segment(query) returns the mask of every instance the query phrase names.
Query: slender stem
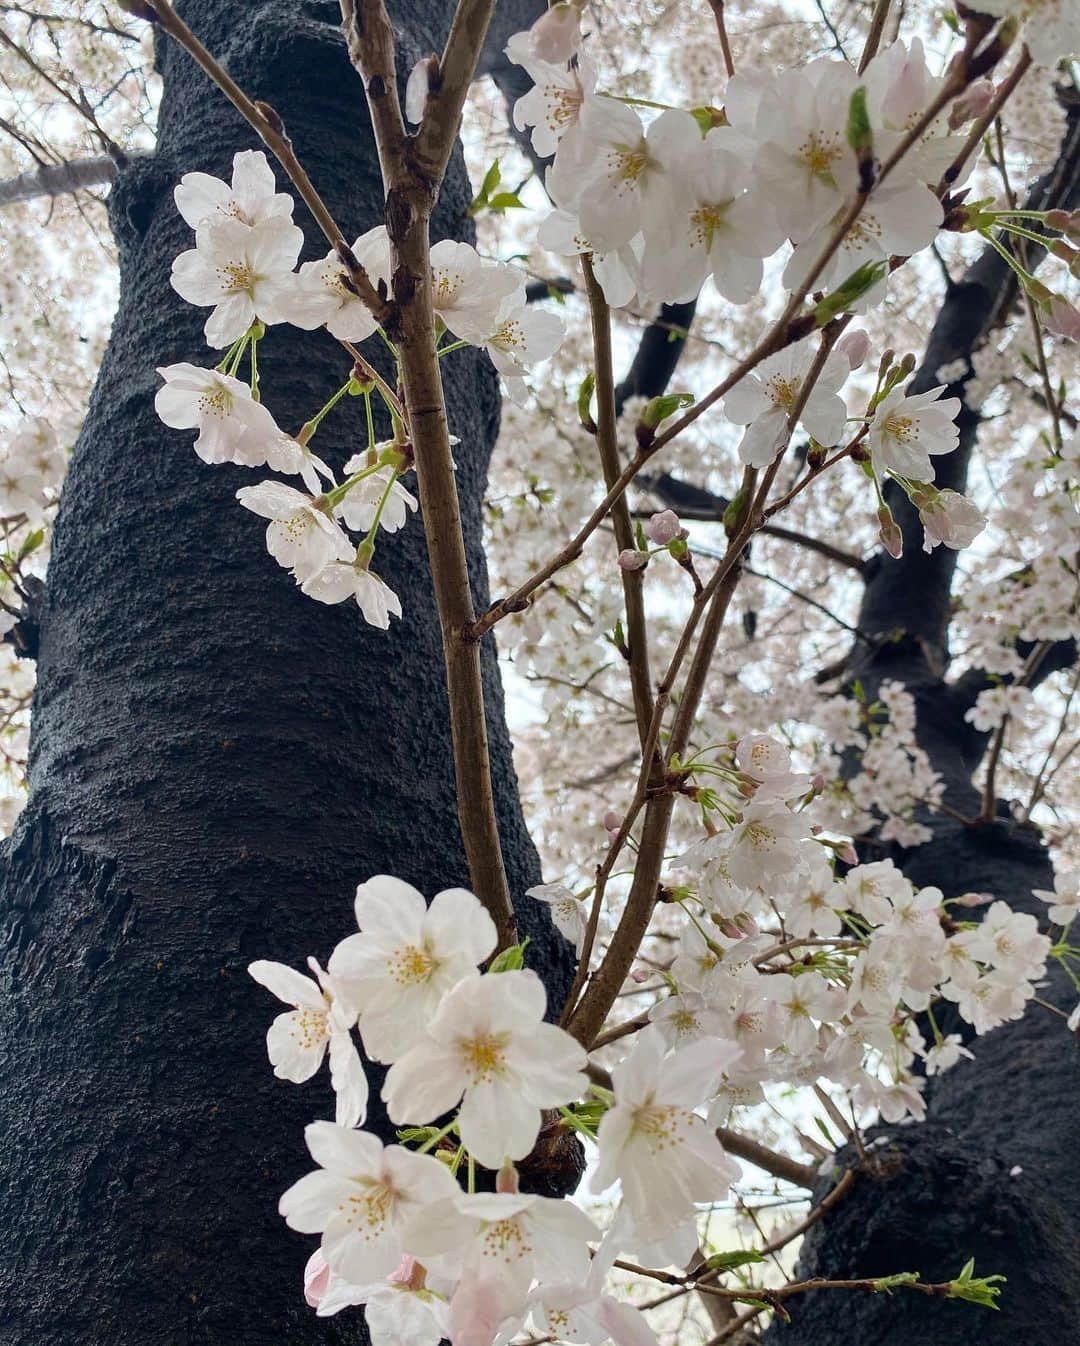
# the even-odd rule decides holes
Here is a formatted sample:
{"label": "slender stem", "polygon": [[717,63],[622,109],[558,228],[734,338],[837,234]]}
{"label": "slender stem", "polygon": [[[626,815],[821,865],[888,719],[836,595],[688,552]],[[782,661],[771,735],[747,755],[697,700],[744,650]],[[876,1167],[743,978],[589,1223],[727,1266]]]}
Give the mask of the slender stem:
{"label": "slender stem", "polygon": [[[610,492],[620,475],[616,422],[615,391],[612,354],[610,310],[602,289],[596,279],[589,256],[582,256],[582,265],[591,319],[598,417],[595,435],[606,487]],[[627,618],[626,644],[631,684],[640,741],[644,745],[653,708],[647,632],[644,607],[644,570],[620,570]],[[626,497],[623,493],[612,505],[611,515],[617,545],[621,551],[635,549],[635,539]]]}
{"label": "slender stem", "polygon": [[725,66],[726,73],[729,78],[735,74],[735,68],[725,21],[725,0],[708,0],[714,15]]}
{"label": "slender stem", "polygon": [[876,0],[866,40],[858,66],[857,72],[860,76],[864,74],[867,67],[876,54],[879,48],[890,6],[891,0]]}

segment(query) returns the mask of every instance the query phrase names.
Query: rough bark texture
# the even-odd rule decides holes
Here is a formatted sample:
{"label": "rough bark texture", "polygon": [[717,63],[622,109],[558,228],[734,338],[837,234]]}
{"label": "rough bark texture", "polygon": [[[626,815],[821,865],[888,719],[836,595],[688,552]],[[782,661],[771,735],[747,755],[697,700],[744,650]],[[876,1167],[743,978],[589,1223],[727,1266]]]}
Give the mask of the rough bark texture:
{"label": "rough bark texture", "polygon": [[[979,1274],[1005,1273],[999,1312],[897,1292],[892,1297],[820,1292],[792,1302],[793,1324],[771,1327],[765,1339],[782,1346],[911,1346],[924,1341],[939,1346],[1011,1346],[1075,1342],[1080,1318],[1080,1181],[1073,1155],[1080,1104],[1080,1055],[1061,1017],[1034,1004],[1023,1018],[979,1039],[973,1059],[928,1082],[929,1121],[921,1125],[877,1129],[888,1142],[851,1191],[806,1237],[797,1271],[800,1276],[869,1277],[910,1270],[935,1283],[953,1278],[972,1255]],[[850,669],[873,694],[884,678],[901,681],[916,699],[918,739],[946,784],[946,801],[963,815],[978,817],[982,800],[971,782],[989,743],[962,718],[983,682],[978,674],[947,681],[951,585],[957,557],[945,548],[923,554],[916,512],[898,490],[890,498],[907,543],[900,562],[879,554],[871,564],[857,627],[870,636],[852,654]],[[917,886],[940,886],[947,896],[986,891],[1045,921],[1045,905],[1031,891],[1054,886],[1050,860],[1035,828],[1017,823],[1001,801],[995,820],[970,827],[936,813],[925,816],[935,839],[913,851],[888,851]],[[914,383],[916,392],[937,386],[939,367],[971,355],[1017,301],[1011,274],[998,256],[988,251],[947,295]],[[1032,191],[1031,205],[1075,207],[1080,200],[1080,115],[1074,105],[1056,166]],[[968,393],[970,366],[948,391],[963,398],[960,448],[938,462],[937,484],[963,490],[977,438],[981,412]],[[1067,1013],[1076,1003],[1076,990],[1054,962],[1038,995]],[[970,1042],[971,1031],[947,1003],[934,1013],[942,1033],[959,1032]],[[1076,658],[1071,641],[1052,650],[1039,675]]]}
{"label": "rough bark texture", "polygon": [[[318,1322],[299,1296],[301,1271],[314,1242],[287,1231],[275,1211],[279,1193],[310,1166],[301,1138],[304,1122],[333,1112],[323,1079],[301,1088],[272,1079],[262,1040],[277,1005],[243,970],[255,956],[297,963],[349,932],[354,884],[376,872],[394,872],[429,893],[468,881],[456,816],[438,627],[419,522],[380,544],[376,567],[401,596],[406,618],[386,635],[364,626],[353,605],[330,609],[305,598],[265,552],[263,522],[236,505],[233,492],[263,475],[200,463],[189,434],[166,431],[154,416],[155,366],[182,360],[208,364],[200,312],[183,305],[167,283],[172,259],[191,241],[170,194],[182,172],[201,169],[228,178],[234,151],[254,144],[251,133],[178,48],[158,48],[164,83],[158,152],[122,171],[110,200],[122,267],[120,309],[60,506],[42,623],[31,758],[32,796],[0,871],[3,928],[0,1147],[0,1340],[12,1346],[82,1346],[91,1343],[275,1346],[364,1340],[357,1314]],[[247,91],[277,107],[304,163],[349,237],[380,221],[383,201],[360,82],[349,66],[330,0],[267,0],[243,6],[188,0],[181,13]],[[448,394],[469,554],[481,608],[486,600],[480,504],[498,417],[498,387],[487,360],[465,350],[451,357]],[[327,336],[272,330],[259,357],[269,407],[294,430],[346,377],[347,359]],[[495,785],[511,889],[518,900],[540,873],[520,812],[493,646],[484,662]],[[440,46],[452,6],[445,0],[400,0],[402,67]],[[528,901],[519,913],[557,1008],[568,986],[566,947]],[[324,423],[316,448],[337,466],[364,441],[360,405],[349,401]],[[457,154],[436,217],[436,234],[468,237],[468,182]],[[311,221],[298,209],[311,257],[326,251]]]}

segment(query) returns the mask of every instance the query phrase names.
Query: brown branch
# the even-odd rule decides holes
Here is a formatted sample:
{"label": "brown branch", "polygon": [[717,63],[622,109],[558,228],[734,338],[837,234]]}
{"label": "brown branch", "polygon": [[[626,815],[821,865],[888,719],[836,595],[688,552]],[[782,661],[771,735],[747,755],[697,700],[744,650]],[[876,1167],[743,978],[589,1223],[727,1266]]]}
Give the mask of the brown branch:
{"label": "brown branch", "polygon": [[118,169],[115,159],[106,154],[85,159],[41,166],[0,182],[0,207],[46,196],[53,197],[69,194],[95,186],[111,183],[117,175]]}
{"label": "brown branch", "polygon": [[[500,948],[515,942],[516,923],[503,861],[492,783],[482,680],[480,643],[471,636],[475,617],[435,334],[429,231],[430,214],[441,182],[418,174],[410,161],[397,93],[393,29],[381,0],[342,0],[342,14],[350,55],[364,80],[387,197],[386,220],[392,255],[394,321],[403,389],[445,661],[459,821],[473,888],[497,924]],[[453,143],[457,122],[441,131]]]}
{"label": "brown branch", "polygon": [[714,15],[725,66],[726,73],[729,78],[734,75],[735,69],[725,19],[725,0],[708,0]]}
{"label": "brown branch", "polygon": [[496,0],[459,0],[439,65],[437,78],[429,94],[422,123],[413,144],[412,158],[417,171],[424,175],[436,190],[442,179],[457,134],[466,95],[478,63]]}
{"label": "brown branch", "polygon": [[[598,416],[595,437],[606,487],[610,491],[620,475],[611,338],[610,310],[593,270],[590,257],[582,256],[582,263],[592,331]],[[653,708],[647,632],[644,605],[644,570],[620,570],[627,620],[626,651],[640,742],[645,744]],[[611,513],[616,542],[620,550],[635,550],[634,533],[626,498],[623,493],[613,504]]]}
{"label": "brown branch", "polygon": [[769,1148],[749,1137],[725,1127],[719,1127],[716,1132],[717,1137],[728,1152],[775,1176],[810,1191],[819,1179],[815,1168]]}

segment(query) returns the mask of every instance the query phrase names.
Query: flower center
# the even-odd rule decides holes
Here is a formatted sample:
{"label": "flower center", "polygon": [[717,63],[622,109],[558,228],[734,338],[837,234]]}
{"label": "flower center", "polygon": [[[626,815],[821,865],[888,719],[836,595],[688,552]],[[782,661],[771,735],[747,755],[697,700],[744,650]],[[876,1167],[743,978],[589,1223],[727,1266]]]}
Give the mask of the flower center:
{"label": "flower center", "polygon": [[419,984],[428,981],[438,965],[438,961],[425,951],[413,945],[406,945],[396,950],[388,962],[388,971],[393,980],[402,986]]}
{"label": "flower center", "polygon": [[506,1263],[520,1261],[533,1253],[533,1246],[521,1221],[517,1217],[491,1223],[483,1231],[483,1256],[496,1258]]}
{"label": "flower center", "polygon": [[836,185],[832,172],[832,165],[841,157],[842,149],[838,133],[826,134],[812,130],[799,147],[797,153],[812,174],[831,186]]}
{"label": "flower center", "polygon": [[250,290],[254,283],[255,277],[254,273],[246,264],[238,262],[232,262],[218,268],[223,291],[227,293],[236,293]]}
{"label": "flower center", "polygon": [[792,411],[802,380],[785,378],[779,374],[774,374],[767,381],[765,385],[765,393],[777,407],[787,411]]}
{"label": "flower center", "polygon": [[505,1072],[504,1054],[507,1040],[505,1035],[482,1033],[472,1038],[460,1040],[460,1049],[465,1070],[469,1078],[469,1086],[490,1082]]}

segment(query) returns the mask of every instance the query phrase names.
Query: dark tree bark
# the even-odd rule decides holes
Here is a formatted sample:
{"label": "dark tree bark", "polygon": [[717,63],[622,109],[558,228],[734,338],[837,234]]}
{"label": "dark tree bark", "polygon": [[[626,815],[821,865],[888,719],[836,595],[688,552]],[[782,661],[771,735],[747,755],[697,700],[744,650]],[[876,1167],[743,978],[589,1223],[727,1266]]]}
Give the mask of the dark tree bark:
{"label": "dark tree bark", "polygon": [[[942,1032],[960,1032],[976,1054],[928,1084],[929,1121],[921,1125],[877,1128],[885,1142],[847,1196],[806,1236],[798,1276],[871,1277],[913,1270],[932,1283],[951,1279],[974,1256],[977,1274],[1006,1274],[997,1314],[961,1301],[945,1302],[897,1291],[892,1297],[819,1292],[792,1302],[793,1323],[771,1327],[765,1338],[778,1346],[829,1346],[842,1341],[865,1346],[969,1346],[1075,1342],[1080,1311],[1080,1178],[1073,1158],[1080,1105],[1080,1058],[1060,1016],[1033,1004],[1023,1018],[971,1043],[972,1032],[947,1003],[934,1013]],[[954,810],[977,819],[982,801],[972,782],[990,740],[962,718],[983,683],[977,675],[948,681],[948,634],[956,553],[943,548],[923,554],[917,515],[900,491],[892,491],[891,506],[905,533],[905,555],[897,562],[880,553],[870,564],[857,628],[869,637],[853,651],[848,672],[862,680],[871,696],[884,679],[900,680],[916,699],[918,739],[947,785],[945,798]],[[993,820],[969,826],[934,812],[925,816],[934,840],[911,851],[888,851],[916,886],[938,885],[947,896],[986,891],[1045,921],[1045,906],[1031,891],[1054,886],[1051,863],[1036,828],[1014,821],[1006,804],[999,803]],[[931,334],[914,391],[935,387],[939,367],[971,355],[1018,302],[1012,272],[989,250],[949,292]],[[1032,192],[1033,209],[1080,204],[1080,110],[1073,105],[1058,162]],[[981,412],[968,391],[970,366],[945,394],[962,397],[960,448],[938,462],[938,485],[963,490],[976,444]],[[1076,1004],[1076,991],[1062,968],[1053,961],[1038,996],[1067,1014]],[[1076,658],[1071,642],[1053,650],[1039,673]]]}
{"label": "dark tree bark", "polygon": [[[279,1006],[245,975],[249,960],[323,958],[350,927],[354,884],[380,871],[397,874],[427,893],[468,882],[457,818],[438,626],[420,522],[380,544],[376,567],[401,596],[406,617],[386,635],[365,626],[353,605],[327,608],[305,598],[264,550],[262,522],[236,505],[234,491],[262,474],[200,463],[187,433],[167,432],[154,416],[155,366],[182,360],[211,363],[201,332],[204,314],[183,304],[168,285],[171,261],[191,240],[172,202],[172,186],[186,170],[229,176],[233,152],[255,143],[249,130],[177,47],[157,50],[164,86],[157,152],[121,171],[110,201],[121,257],[121,307],[62,497],[43,613],[31,753],[31,799],[2,860],[2,993],[0,1340],[13,1346],[272,1345],[363,1341],[358,1314],[318,1322],[300,1298],[300,1274],[314,1243],[288,1231],[276,1213],[277,1196],[308,1167],[302,1125],[333,1110],[323,1079],[302,1088],[274,1080],[265,1057],[264,1032]],[[361,84],[348,63],[331,0],[262,0],[254,6],[187,0],[181,13],[247,91],[278,109],[305,165],[349,238],[382,219],[382,195]],[[448,394],[469,556],[481,609],[487,588],[481,542],[481,501],[500,402],[487,358],[464,350],[451,357]],[[274,329],[259,354],[268,403],[282,425],[295,430],[344,379],[348,361],[327,335]],[[511,889],[518,900],[540,872],[520,811],[493,644],[484,666],[495,788]],[[448,0],[399,0],[403,68],[441,45],[452,7]],[[521,902],[520,921],[556,1009],[568,988],[568,950],[533,903]],[[469,189],[460,154],[454,157],[435,220],[440,236],[469,237]],[[346,402],[323,425],[316,447],[337,466],[364,441],[359,403]],[[311,257],[326,251],[314,223],[298,208]],[[374,1095],[375,1128],[388,1132]]]}

